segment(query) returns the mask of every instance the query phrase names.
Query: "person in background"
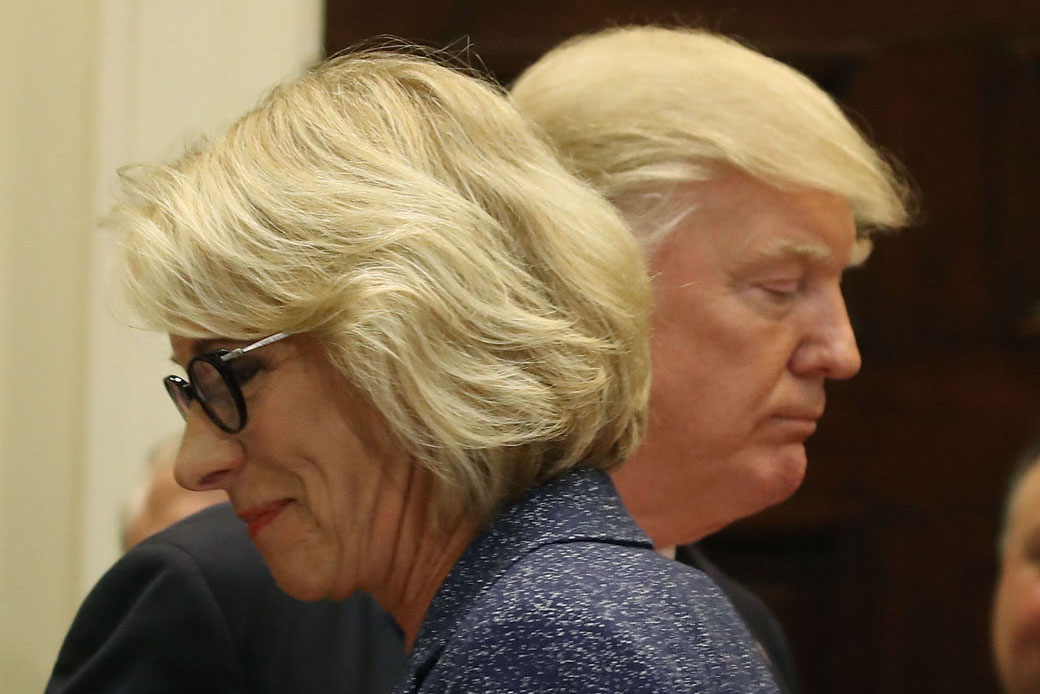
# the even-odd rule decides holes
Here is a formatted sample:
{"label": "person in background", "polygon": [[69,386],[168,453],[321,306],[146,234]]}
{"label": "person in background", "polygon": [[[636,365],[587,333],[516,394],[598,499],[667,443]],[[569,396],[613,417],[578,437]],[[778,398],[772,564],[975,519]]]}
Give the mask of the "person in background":
{"label": "person in background", "polygon": [[1040,691],[1040,435],[1037,435],[1021,452],[1010,482],[1005,502],[998,544],[999,573],[994,598],[992,625],[992,646],[998,676],[1007,694],[1034,694]]}
{"label": "person in background", "polygon": [[149,451],[146,461],[146,479],[133,491],[124,514],[121,541],[122,548],[125,552],[145,539],[202,509],[227,500],[227,496],[220,490],[193,492],[178,485],[173,474],[174,463],[180,440],[180,434],[162,439]]}
{"label": "person in background", "polygon": [[800,72],[725,37],[704,30],[635,26],[611,29],[565,41],[528,68],[510,89],[514,103],[544,131],[567,166],[601,192],[621,210],[647,257],[653,284],[651,413],[645,440],[632,459],[612,475],[626,506],[662,552],[711,573],[728,592],[767,651],[783,688],[795,690],[793,669],[783,636],[766,610],[710,564],[692,542],[790,497],[802,482],[807,464],[805,445],[824,413],[826,381],[853,377],[862,364],[840,287],[844,272],[866,260],[873,230],[902,228],[910,220],[908,187],[826,93]]}
{"label": "person in background", "polygon": [[160,441],[148,455],[148,477],[128,505],[122,537],[125,553],[102,577],[82,603],[59,652],[44,694],[115,694],[120,692],[179,694],[386,694],[403,673],[404,655],[400,630],[369,596],[359,593],[343,601],[306,603],[291,598],[278,587],[222,490],[189,491],[175,483],[172,470],[180,439],[179,435]]}

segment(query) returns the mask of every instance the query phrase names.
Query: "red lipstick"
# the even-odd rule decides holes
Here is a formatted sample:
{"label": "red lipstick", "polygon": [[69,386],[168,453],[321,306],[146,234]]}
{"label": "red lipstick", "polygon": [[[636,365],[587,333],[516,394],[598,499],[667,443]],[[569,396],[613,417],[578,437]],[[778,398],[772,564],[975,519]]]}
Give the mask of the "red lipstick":
{"label": "red lipstick", "polygon": [[275,520],[282,511],[292,501],[288,499],[280,500],[252,507],[237,514],[247,524],[250,537],[255,538],[258,533],[265,527]]}

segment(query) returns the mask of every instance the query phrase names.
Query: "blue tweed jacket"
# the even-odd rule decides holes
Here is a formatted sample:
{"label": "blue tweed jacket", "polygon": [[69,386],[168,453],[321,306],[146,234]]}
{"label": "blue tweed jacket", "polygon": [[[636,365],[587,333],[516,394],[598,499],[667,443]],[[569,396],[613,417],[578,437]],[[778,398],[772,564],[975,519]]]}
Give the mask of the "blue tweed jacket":
{"label": "blue tweed jacket", "polygon": [[516,693],[663,693],[680,692],[754,694],[778,691],[746,629],[716,585],[703,573],[657,554],[624,509],[607,475],[582,469],[540,487],[500,515],[466,549],[431,603],[409,658],[407,676],[395,692]]}

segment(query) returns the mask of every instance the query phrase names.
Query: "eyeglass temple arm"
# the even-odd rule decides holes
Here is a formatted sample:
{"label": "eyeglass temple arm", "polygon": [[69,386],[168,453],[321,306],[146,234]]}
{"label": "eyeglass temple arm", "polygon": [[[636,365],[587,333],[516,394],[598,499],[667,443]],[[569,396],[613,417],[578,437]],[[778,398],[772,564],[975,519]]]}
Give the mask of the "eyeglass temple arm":
{"label": "eyeglass temple arm", "polygon": [[240,348],[235,349],[228,352],[220,357],[222,362],[226,362],[234,359],[254,350],[288,337],[292,333],[282,332],[270,336],[259,341]]}

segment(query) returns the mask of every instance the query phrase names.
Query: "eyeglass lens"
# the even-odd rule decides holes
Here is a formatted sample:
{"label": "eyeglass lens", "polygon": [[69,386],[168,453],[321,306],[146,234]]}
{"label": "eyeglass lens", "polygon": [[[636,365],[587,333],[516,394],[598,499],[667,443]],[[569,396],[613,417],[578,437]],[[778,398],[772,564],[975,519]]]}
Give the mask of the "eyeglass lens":
{"label": "eyeglass lens", "polygon": [[205,360],[200,359],[192,362],[189,367],[189,378],[201,403],[213,416],[230,429],[237,429],[240,425],[240,414],[234,397],[229,386],[215,365]]}
{"label": "eyeglass lens", "polygon": [[164,381],[164,385],[169,395],[174,402],[181,415],[185,417],[189,409],[192,397],[189,393],[190,386],[184,380],[174,376],[168,376]]}

